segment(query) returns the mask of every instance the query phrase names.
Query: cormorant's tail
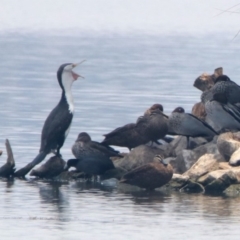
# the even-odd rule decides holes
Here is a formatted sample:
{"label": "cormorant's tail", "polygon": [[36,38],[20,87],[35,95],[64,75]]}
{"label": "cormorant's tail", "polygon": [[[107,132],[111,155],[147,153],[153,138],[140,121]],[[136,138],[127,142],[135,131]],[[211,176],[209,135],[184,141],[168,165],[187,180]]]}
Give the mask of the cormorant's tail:
{"label": "cormorant's tail", "polygon": [[34,167],[35,166],[41,162],[43,161],[47,154],[44,152],[40,152],[34,159],[31,163]]}
{"label": "cormorant's tail", "polygon": [[42,152],[40,152],[34,159],[31,163],[27,164],[26,166],[20,169],[14,173],[14,176],[17,177],[23,178],[30,170],[42,161],[43,161],[47,154],[48,153]]}

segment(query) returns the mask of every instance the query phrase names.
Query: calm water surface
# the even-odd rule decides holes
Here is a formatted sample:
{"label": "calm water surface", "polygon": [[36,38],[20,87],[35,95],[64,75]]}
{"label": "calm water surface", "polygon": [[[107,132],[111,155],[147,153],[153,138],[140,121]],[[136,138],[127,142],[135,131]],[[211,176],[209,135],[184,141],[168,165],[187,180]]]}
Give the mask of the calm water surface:
{"label": "calm water surface", "polygon": [[[40,143],[40,134],[43,123],[49,112],[59,102],[60,90],[56,78],[56,72],[60,64],[67,62],[78,62],[84,59],[88,60],[75,70],[86,78],[74,82],[73,93],[75,104],[75,114],[69,135],[62,149],[63,158],[67,159],[72,157],[70,149],[79,132],[86,131],[96,140],[101,141],[102,135],[117,127],[134,121],[153,103],[163,103],[166,113],[170,113],[176,106],[183,106],[189,113],[194,103],[199,101],[200,92],[192,86],[194,79],[203,72],[212,73],[214,69],[220,66],[224,67],[224,72],[240,84],[239,52],[240,48],[239,40],[231,41],[232,36],[213,35],[205,36],[156,35],[152,36],[138,35],[94,34],[80,33],[73,36],[63,36],[59,33],[51,34],[22,34],[1,32],[0,37],[0,66],[1,78],[0,99],[1,103],[0,148],[5,150],[4,143],[6,138],[10,139],[18,169],[36,157]],[[40,182],[29,179],[26,181],[16,180],[12,182],[0,181],[0,230],[2,239],[15,239],[20,236],[25,239],[66,239],[128,239],[144,239],[148,238],[165,239],[239,239],[240,197],[196,195],[162,191],[150,193],[144,191],[128,190],[115,187],[105,187],[99,183],[76,183]],[[0,161],[5,162],[6,156],[5,151]]]}

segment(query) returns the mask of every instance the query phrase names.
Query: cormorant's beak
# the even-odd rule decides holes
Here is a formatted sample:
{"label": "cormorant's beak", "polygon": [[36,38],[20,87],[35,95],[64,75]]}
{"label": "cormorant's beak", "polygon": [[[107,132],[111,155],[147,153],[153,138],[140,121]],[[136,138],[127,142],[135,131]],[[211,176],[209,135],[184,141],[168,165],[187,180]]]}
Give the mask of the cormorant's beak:
{"label": "cormorant's beak", "polygon": [[[83,78],[84,78],[84,77],[72,71],[72,75],[75,81],[76,80],[80,77]],[[85,61],[87,60],[84,60],[80,62],[75,64],[72,64],[72,68],[74,68],[79,65]]]}

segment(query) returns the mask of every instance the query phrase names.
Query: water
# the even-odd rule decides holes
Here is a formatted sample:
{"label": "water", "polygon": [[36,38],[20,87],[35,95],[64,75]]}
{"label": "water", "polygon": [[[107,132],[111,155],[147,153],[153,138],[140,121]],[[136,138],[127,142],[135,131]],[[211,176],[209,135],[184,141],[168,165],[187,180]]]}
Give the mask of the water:
{"label": "water", "polygon": [[[0,124],[0,149],[5,150],[4,142],[7,137],[12,146],[18,169],[33,159],[38,153],[42,125],[48,114],[59,101],[60,91],[56,78],[56,72],[60,64],[67,62],[78,62],[84,59],[88,60],[75,70],[86,78],[74,82],[73,93],[75,104],[75,114],[69,135],[61,151],[64,159],[72,158],[71,147],[79,132],[87,131],[94,140],[102,141],[102,135],[119,126],[132,122],[154,103],[162,103],[166,113],[170,113],[176,106],[183,106],[189,113],[194,103],[199,102],[200,92],[192,86],[194,80],[203,72],[213,73],[215,68],[222,66],[225,73],[240,84],[238,61],[240,47],[239,40],[231,41],[233,36],[216,34],[199,36],[179,35],[104,34],[83,32],[73,35],[63,35],[59,32],[49,33],[38,32],[25,34],[0,32],[1,75],[0,82],[1,119]],[[154,237],[158,239],[217,239],[222,238],[239,239],[239,197],[229,197],[225,195],[212,196],[178,193],[165,191],[150,193],[103,186],[99,183],[91,184],[70,182],[66,183],[35,181],[26,181],[16,180],[12,182],[0,181],[0,192],[2,192],[0,200],[0,224],[1,236],[5,239],[15,239],[20,236],[26,239],[39,239],[45,236],[49,239],[93,239],[93,237],[115,239],[144,239]],[[5,152],[1,158],[2,164],[6,158]],[[127,151],[124,147],[119,150]]]}

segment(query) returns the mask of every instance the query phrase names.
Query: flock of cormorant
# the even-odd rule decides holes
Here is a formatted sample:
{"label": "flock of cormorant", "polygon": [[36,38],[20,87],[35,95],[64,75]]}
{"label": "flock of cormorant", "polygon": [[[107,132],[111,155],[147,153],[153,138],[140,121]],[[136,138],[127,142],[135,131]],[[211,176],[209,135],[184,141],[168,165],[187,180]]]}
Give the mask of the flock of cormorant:
{"label": "flock of cormorant", "polygon": [[[1,172],[0,167],[0,175],[5,177],[11,175],[15,177],[23,177],[31,170],[30,175],[41,177],[54,175],[53,172],[66,171],[71,167],[75,167],[77,171],[82,172],[88,176],[102,175],[109,170],[114,169],[113,157],[121,158],[123,155],[109,146],[118,146],[127,147],[131,152],[131,149],[143,144],[151,143],[159,144],[158,140],[164,139],[166,135],[182,135],[188,137],[203,137],[211,139],[215,136],[225,131],[235,131],[240,130],[240,87],[227,76],[222,74],[222,68],[216,69],[214,75],[208,75],[204,74],[195,80],[194,86],[202,91],[201,101],[193,106],[192,113],[186,113],[182,107],[178,107],[168,116],[164,114],[164,110],[162,104],[155,104],[145,111],[143,115],[136,120],[136,122],[127,124],[112,131],[104,135],[104,139],[101,143],[91,140],[91,137],[85,131],[79,134],[76,141],[72,147],[72,152],[75,158],[70,159],[66,162],[61,159],[60,150],[68,134],[74,114],[74,107],[71,89],[72,83],[81,76],[72,71],[78,64],[67,63],[60,66],[57,72],[57,78],[62,91],[61,99],[57,105],[51,112],[44,123],[41,136],[41,143],[39,153],[34,160],[16,172],[12,164],[12,171],[6,173],[7,170]],[[121,182],[132,184],[145,188],[153,189],[161,186],[167,183],[172,178],[173,172],[171,165],[164,161],[162,156],[156,155],[152,162],[139,167],[127,173],[122,177]],[[55,154],[37,171],[31,169],[41,162],[50,152]],[[42,174],[45,170],[49,174]]]}

